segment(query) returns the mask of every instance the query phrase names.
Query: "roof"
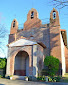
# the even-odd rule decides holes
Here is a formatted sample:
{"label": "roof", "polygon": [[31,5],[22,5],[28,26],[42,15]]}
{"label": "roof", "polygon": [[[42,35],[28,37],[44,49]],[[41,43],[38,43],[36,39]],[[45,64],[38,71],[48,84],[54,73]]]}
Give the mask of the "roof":
{"label": "roof", "polygon": [[29,45],[34,45],[38,43],[28,40],[24,39],[20,39],[18,40],[7,45],[7,46],[12,47],[24,46]]}
{"label": "roof", "polygon": [[60,29],[62,35],[63,41],[65,46],[67,46],[67,37],[66,30],[64,29]]}
{"label": "roof", "polygon": [[38,41],[39,42],[29,40],[28,38],[21,36],[20,38],[15,41],[14,41],[6,46],[12,47],[16,47],[29,45],[34,45],[38,44],[44,48],[46,48],[46,47],[42,42]]}

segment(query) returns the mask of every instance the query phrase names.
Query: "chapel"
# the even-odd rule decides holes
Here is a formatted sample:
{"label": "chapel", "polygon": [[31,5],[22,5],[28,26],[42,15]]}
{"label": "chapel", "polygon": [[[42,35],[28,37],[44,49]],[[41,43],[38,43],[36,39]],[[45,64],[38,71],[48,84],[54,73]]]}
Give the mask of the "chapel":
{"label": "chapel", "polygon": [[27,15],[27,19],[25,23],[24,21],[24,25],[23,29],[18,29],[18,21],[15,19],[12,21],[11,26],[9,37],[8,43],[7,47],[8,45],[8,52],[7,65],[6,74],[7,76],[11,75],[26,76],[34,76],[36,77],[41,74],[41,72],[44,67],[44,59],[46,56],[50,56],[51,55],[59,59],[60,61],[60,65],[59,74],[64,75],[67,71],[68,73],[68,54],[67,41],[67,37],[66,30],[64,29],[60,29],[61,27],[60,28],[60,24],[59,13],[58,12],[54,7],[50,14],[50,22],[46,24],[42,24],[42,20],[39,19],[37,10],[33,8],[30,10],[29,11]]}

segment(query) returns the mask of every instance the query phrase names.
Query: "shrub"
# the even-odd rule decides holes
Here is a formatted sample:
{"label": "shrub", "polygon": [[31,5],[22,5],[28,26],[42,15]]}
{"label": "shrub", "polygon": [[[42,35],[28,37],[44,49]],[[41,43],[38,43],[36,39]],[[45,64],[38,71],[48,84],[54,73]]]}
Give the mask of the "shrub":
{"label": "shrub", "polygon": [[0,58],[0,70],[2,70],[1,73],[2,76],[5,77],[6,69],[6,65],[7,59],[5,58]]}
{"label": "shrub", "polygon": [[60,64],[59,59],[55,58],[57,57],[50,56],[46,56],[44,60],[44,65],[47,67],[45,69],[48,75],[50,76],[54,76],[57,72],[59,68],[59,62]]}
{"label": "shrub", "polygon": [[6,66],[6,58],[0,58],[0,69],[4,69]]}
{"label": "shrub", "polygon": [[55,76],[57,77],[48,77],[48,80],[51,82],[58,82],[62,79],[61,78],[60,76]]}
{"label": "shrub", "polygon": [[50,77],[48,77],[48,81],[52,82],[52,78]]}
{"label": "shrub", "polygon": [[0,75],[0,78],[2,78],[2,75]]}
{"label": "shrub", "polygon": [[40,76],[36,78],[38,79],[36,80],[41,81],[39,80],[45,81],[45,76]]}
{"label": "shrub", "polygon": [[62,77],[58,76],[53,78],[57,79],[56,80],[56,82],[58,82],[62,79],[60,78]]}

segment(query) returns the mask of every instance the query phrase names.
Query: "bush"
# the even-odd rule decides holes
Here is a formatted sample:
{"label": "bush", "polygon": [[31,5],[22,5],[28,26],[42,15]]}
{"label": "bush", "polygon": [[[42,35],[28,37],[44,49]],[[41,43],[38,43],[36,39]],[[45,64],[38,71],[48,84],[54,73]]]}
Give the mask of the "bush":
{"label": "bush", "polygon": [[0,75],[0,78],[2,78],[2,75]]}
{"label": "bush", "polygon": [[6,66],[6,58],[0,58],[0,69],[4,69]]}
{"label": "bush", "polygon": [[48,75],[50,76],[54,76],[57,72],[59,68],[59,62],[60,64],[59,59],[55,58],[57,57],[50,56],[46,56],[44,60],[44,65],[47,67],[45,69]]}
{"label": "bush", "polygon": [[58,82],[62,79],[60,78],[62,77],[58,76],[53,78],[57,79],[56,80],[56,82]]}
{"label": "bush", "polygon": [[37,80],[39,81],[42,80],[40,81],[45,81],[45,76],[41,76],[37,77]]}
{"label": "bush", "polygon": [[50,77],[48,77],[48,81],[52,82],[52,78]]}
{"label": "bush", "polygon": [[48,81],[53,82],[59,82],[61,79],[62,78],[58,76],[56,77],[48,77]]}
{"label": "bush", "polygon": [[6,69],[6,65],[7,59],[5,58],[0,58],[0,70],[2,70],[0,75],[4,77],[5,77]]}

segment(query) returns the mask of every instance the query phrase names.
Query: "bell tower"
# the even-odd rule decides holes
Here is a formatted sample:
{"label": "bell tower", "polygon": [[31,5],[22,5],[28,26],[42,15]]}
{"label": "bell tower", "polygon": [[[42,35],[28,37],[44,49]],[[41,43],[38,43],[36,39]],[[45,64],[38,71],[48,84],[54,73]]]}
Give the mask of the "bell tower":
{"label": "bell tower", "polygon": [[60,26],[59,16],[58,12],[54,7],[50,14],[50,24],[54,26]]}
{"label": "bell tower", "polygon": [[38,13],[36,9],[32,8],[31,11],[30,9],[27,15],[27,20],[24,24],[24,29],[22,30],[27,30],[33,28],[37,28],[41,26],[41,21],[42,20],[38,19]]}
{"label": "bell tower", "polygon": [[61,44],[60,31],[60,24],[58,11],[54,8],[53,9],[50,14],[50,55],[52,55],[57,58],[61,61]]}
{"label": "bell tower", "polygon": [[14,19],[11,24],[11,27],[10,34],[15,34],[17,31],[18,27],[18,23],[16,19]]}
{"label": "bell tower", "polygon": [[11,28],[9,38],[9,43],[10,43],[16,40],[16,35],[18,28],[18,23],[16,19],[14,19],[11,24]]}

